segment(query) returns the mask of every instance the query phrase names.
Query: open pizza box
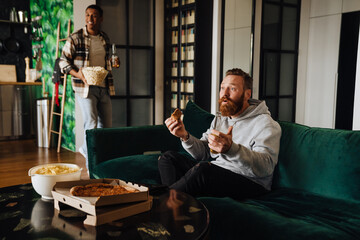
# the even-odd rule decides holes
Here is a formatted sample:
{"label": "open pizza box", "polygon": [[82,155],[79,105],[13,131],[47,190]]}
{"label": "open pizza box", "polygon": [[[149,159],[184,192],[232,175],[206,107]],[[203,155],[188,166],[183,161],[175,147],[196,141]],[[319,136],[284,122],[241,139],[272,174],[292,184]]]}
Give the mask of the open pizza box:
{"label": "open pizza box", "polygon": [[[56,183],[53,188],[52,193],[54,200],[54,208],[60,212],[60,202],[80,210],[88,214],[83,224],[93,225],[94,226],[120,219],[150,210],[152,205],[152,198],[149,194],[148,188],[140,185],[127,182],[117,179],[92,179],[88,180],[84,180],[60,182]],[[107,183],[115,185],[119,185],[132,188],[139,190],[138,192],[110,196],[90,197],[80,197],[71,195],[70,190],[73,186],[86,185],[92,183]]]}

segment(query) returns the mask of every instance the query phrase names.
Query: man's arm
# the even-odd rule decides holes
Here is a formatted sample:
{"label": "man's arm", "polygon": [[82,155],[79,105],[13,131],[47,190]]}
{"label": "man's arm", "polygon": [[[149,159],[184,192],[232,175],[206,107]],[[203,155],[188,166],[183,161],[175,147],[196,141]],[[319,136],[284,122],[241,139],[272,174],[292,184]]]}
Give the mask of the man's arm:
{"label": "man's arm", "polygon": [[69,74],[76,78],[82,79],[81,80],[85,83],[83,84],[87,84],[87,82],[81,70],[81,69],[80,67],[79,71],[77,71],[73,69],[70,70]]}
{"label": "man's arm", "polygon": [[70,71],[73,70],[78,71],[77,67],[74,64],[75,44],[73,39],[71,38],[73,37],[68,37],[68,39],[66,41],[61,53],[59,65],[62,73],[65,73],[70,74]]}
{"label": "man's arm", "polygon": [[209,155],[209,150],[207,147],[207,141],[202,141],[191,135],[186,129],[181,119],[177,120],[174,119],[170,117],[170,118],[166,119],[165,124],[169,130],[171,134],[172,134],[180,139],[185,150],[189,152],[194,158],[199,160],[203,159],[207,159]]}
{"label": "man's arm", "polygon": [[83,74],[82,73],[81,68],[79,69],[73,64],[74,60],[74,55],[76,51],[76,47],[74,41],[71,37],[69,37],[66,42],[63,48],[62,53],[60,59],[59,65],[62,72],[65,73],[69,74],[76,78],[80,79],[86,84],[87,84],[86,80]]}
{"label": "man's arm", "polygon": [[266,177],[272,174],[275,166],[277,162],[280,144],[281,130],[280,126],[275,122],[272,123],[265,126],[258,131],[259,134],[254,136],[249,144],[251,148],[248,148],[240,144],[233,142],[230,148],[226,153],[222,154],[222,157],[227,161],[234,162],[234,164],[240,166],[245,169],[251,170],[254,175],[253,177]]}
{"label": "man's arm", "polygon": [[209,138],[214,128],[215,121],[215,117],[211,124],[209,129],[205,132],[203,134],[201,139],[199,139],[195,137],[190,134],[188,140],[186,141],[182,141],[182,145],[185,150],[190,154],[191,154],[194,159],[201,160],[208,160],[210,157]]}

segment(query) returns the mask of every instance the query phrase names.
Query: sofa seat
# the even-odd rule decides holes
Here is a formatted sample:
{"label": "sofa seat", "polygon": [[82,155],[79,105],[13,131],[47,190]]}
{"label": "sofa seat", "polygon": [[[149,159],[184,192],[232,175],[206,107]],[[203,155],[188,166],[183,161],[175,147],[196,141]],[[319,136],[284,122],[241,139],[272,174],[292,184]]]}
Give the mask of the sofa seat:
{"label": "sofa seat", "polygon": [[360,217],[358,213],[360,212],[360,205],[356,202],[345,201],[340,199],[327,198],[320,195],[316,195],[306,191],[287,188],[280,188],[260,197],[242,201],[238,201],[228,198],[199,197],[199,200],[203,202],[208,209],[210,214],[210,236],[215,239],[233,239],[234,236],[239,236],[239,239],[343,239],[360,239]]}

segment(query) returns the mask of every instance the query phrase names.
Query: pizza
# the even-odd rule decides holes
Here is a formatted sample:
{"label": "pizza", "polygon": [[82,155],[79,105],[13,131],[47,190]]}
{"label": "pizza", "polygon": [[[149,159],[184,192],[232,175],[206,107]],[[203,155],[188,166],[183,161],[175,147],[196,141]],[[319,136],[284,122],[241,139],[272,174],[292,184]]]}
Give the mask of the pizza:
{"label": "pizza", "polygon": [[130,193],[139,192],[137,189],[118,185],[113,185],[106,183],[91,183],[93,184],[89,184],[82,186],[75,186],[70,189],[70,194],[74,196],[85,197],[95,197],[104,196],[117,195]]}
{"label": "pizza", "polygon": [[178,121],[180,118],[182,114],[182,113],[177,107],[173,113],[172,112],[171,118],[174,120]]}

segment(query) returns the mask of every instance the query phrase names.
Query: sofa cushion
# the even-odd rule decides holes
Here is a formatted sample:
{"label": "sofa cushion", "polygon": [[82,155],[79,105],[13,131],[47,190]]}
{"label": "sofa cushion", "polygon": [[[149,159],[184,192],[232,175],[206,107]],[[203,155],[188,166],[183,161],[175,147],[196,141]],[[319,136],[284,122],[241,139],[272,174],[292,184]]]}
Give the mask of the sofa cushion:
{"label": "sofa cushion", "polygon": [[360,181],[360,131],[352,131],[317,128],[313,128],[297,124],[285,122],[280,122],[282,130],[282,135],[280,145],[279,160],[274,175],[273,188],[283,187],[287,187],[305,190],[315,193],[330,197],[360,201],[360,189],[359,185]]}
{"label": "sofa cushion", "polygon": [[114,128],[101,128],[86,130],[87,138],[88,157],[90,177],[92,177],[93,169],[102,162],[116,158],[133,155],[142,154],[145,152],[163,152],[169,150],[177,151],[182,148],[179,139],[171,134],[165,125],[153,125],[149,126],[126,127]]}
{"label": "sofa cushion", "polygon": [[97,165],[93,171],[93,176],[96,178],[114,178],[136,183],[147,184],[160,184],[161,182],[160,175],[158,169],[158,160],[159,154],[153,154],[149,155],[134,155],[123,157],[117,158],[103,162]]}
{"label": "sofa cushion", "polygon": [[202,133],[206,132],[210,125],[214,117],[215,116],[202,109],[192,101],[189,101],[186,106],[186,108],[184,111],[184,116],[183,121],[186,128],[189,133],[198,138],[202,138]]}
{"label": "sofa cushion", "polygon": [[203,197],[199,198],[205,205],[208,209],[210,214],[210,234],[213,239],[234,239],[234,236],[239,236],[239,239],[348,239],[359,239],[360,235],[360,207],[357,203],[343,200],[328,198],[308,192],[299,190],[283,188],[284,189],[278,189],[258,198],[251,199],[243,201],[237,201],[230,198],[223,198]]}

